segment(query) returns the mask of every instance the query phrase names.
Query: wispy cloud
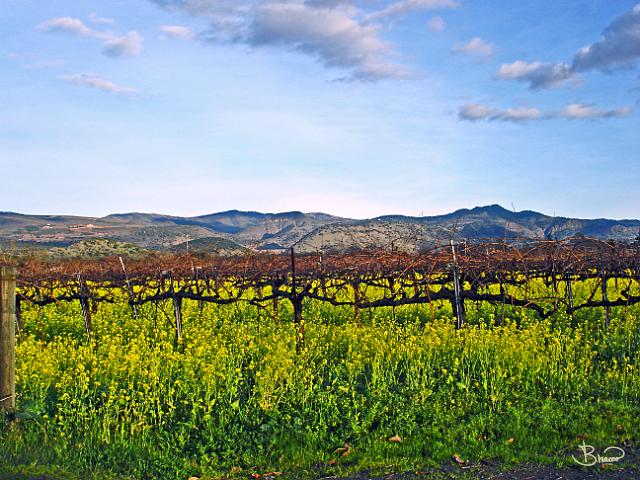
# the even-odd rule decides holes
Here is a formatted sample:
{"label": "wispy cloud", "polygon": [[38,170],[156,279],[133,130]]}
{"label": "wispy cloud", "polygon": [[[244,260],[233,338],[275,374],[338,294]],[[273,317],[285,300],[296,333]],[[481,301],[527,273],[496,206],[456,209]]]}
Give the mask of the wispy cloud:
{"label": "wispy cloud", "polygon": [[576,103],[567,105],[565,108],[558,112],[551,112],[544,115],[538,108],[528,108],[524,107],[516,108],[500,109],[482,104],[472,103],[460,106],[458,113],[459,119],[469,121],[505,121],[519,123],[523,123],[533,121],[555,119],[557,118],[575,120],[601,119],[620,118],[630,115],[634,110],[630,107],[621,107],[616,109],[608,110],[598,109],[592,105]]}
{"label": "wispy cloud", "polygon": [[484,105],[471,103],[461,106],[459,110],[458,115],[461,120],[476,121],[482,120],[499,121],[506,121],[520,123],[541,119],[541,113],[539,109],[535,108],[511,108],[503,110],[498,109]]}
{"label": "wispy cloud", "polygon": [[184,26],[174,25],[161,25],[160,29],[163,38],[168,39],[186,39],[186,40],[194,38],[194,32],[189,28]]}
{"label": "wispy cloud", "polygon": [[605,110],[599,109],[589,104],[574,103],[568,105],[561,111],[552,116],[570,119],[586,119],[609,118],[618,118],[627,116],[631,114],[633,110],[631,107],[622,107],[611,110]]}
{"label": "wispy cloud", "polygon": [[367,15],[367,20],[375,20],[385,18],[396,17],[406,15],[417,11],[450,8],[455,8],[459,6],[459,2],[455,0],[402,0],[391,4],[382,10]]}
{"label": "wispy cloud", "polygon": [[38,30],[44,32],[57,32],[68,33],[76,35],[87,36],[91,35],[92,31],[80,20],[72,17],[57,17],[43,22],[38,26]]}
{"label": "wispy cloud", "polygon": [[[37,27],[40,32],[60,32],[78,36],[94,38],[102,41],[102,50],[105,55],[112,57],[116,57],[137,56],[142,52],[144,39],[137,31],[131,31],[124,35],[119,35],[109,31],[91,29],[79,19],[70,17],[58,17],[46,21],[42,23]],[[103,18],[100,23],[106,23]]]}
{"label": "wispy cloud", "polygon": [[427,28],[431,31],[437,33],[444,31],[446,27],[446,23],[442,17],[438,16],[433,16],[427,23]]}
{"label": "wispy cloud", "polygon": [[103,53],[108,56],[113,57],[128,57],[140,55],[143,49],[143,38],[137,31],[131,31],[123,36],[115,36],[106,40],[103,44]]}
{"label": "wispy cloud", "polygon": [[392,3],[382,10],[371,13],[371,9],[363,10],[359,5],[365,3],[370,7],[371,3],[352,0],[281,0],[263,1],[241,0],[149,0],[161,7],[203,17],[209,21],[211,26],[209,30],[198,36],[200,40],[213,43],[232,43],[245,44],[255,48],[279,48],[298,52],[314,58],[328,68],[341,69],[348,72],[343,79],[354,80],[376,80],[390,78],[402,78],[408,75],[407,68],[396,61],[396,52],[393,44],[383,39],[381,33],[383,19],[399,16],[416,11],[440,8],[452,8],[459,5],[456,0],[403,0]]}
{"label": "wispy cloud", "polygon": [[568,64],[560,63],[545,63],[537,62],[529,63],[519,60],[509,64],[502,64],[495,76],[499,79],[508,79],[528,83],[531,89],[540,89],[558,87],[568,82],[576,83],[577,79]]}
{"label": "wispy cloud", "polygon": [[99,16],[97,13],[90,13],[88,17],[89,21],[90,21],[95,24],[97,24],[113,26],[115,25],[115,20],[111,18]]}
{"label": "wispy cloud", "polygon": [[474,121],[488,119],[494,114],[495,110],[483,104],[469,103],[470,104],[465,104],[460,107],[458,113],[459,118],[463,120]]}
{"label": "wispy cloud", "polygon": [[125,95],[132,95],[138,93],[138,90],[131,87],[121,85],[97,75],[88,73],[82,73],[84,74],[66,75],[62,76],[59,78],[66,82],[77,86],[81,86],[93,88],[111,93]]}
{"label": "wispy cloud", "polygon": [[490,57],[494,54],[495,50],[494,44],[479,37],[475,37],[465,43],[458,43],[453,46],[451,50],[452,54],[461,54],[479,58],[486,58]]}

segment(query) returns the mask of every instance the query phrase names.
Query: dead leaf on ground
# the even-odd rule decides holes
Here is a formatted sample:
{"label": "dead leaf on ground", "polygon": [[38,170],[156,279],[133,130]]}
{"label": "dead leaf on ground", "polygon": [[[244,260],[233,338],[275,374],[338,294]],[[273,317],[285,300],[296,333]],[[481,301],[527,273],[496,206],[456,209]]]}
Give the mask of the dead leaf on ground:
{"label": "dead leaf on ground", "polygon": [[398,435],[394,435],[388,439],[389,442],[398,443],[402,443],[402,438]]}
{"label": "dead leaf on ground", "polygon": [[455,454],[454,456],[453,454],[453,460],[460,465],[464,465],[465,463],[465,462],[459,455]]}
{"label": "dead leaf on ground", "polygon": [[506,440],[507,445],[508,444],[510,444],[514,443],[515,439],[514,438],[510,438]]}
{"label": "dead leaf on ground", "polygon": [[350,452],[351,448],[351,446],[349,443],[345,443],[344,446],[336,448],[333,454],[345,454],[345,452]]}

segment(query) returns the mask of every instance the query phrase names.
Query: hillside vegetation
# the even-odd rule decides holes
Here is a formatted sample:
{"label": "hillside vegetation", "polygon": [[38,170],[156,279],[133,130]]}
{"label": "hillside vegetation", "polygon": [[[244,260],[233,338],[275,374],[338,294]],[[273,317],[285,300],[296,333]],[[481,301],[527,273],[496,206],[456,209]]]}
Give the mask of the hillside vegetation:
{"label": "hillside vegetation", "polygon": [[393,215],[364,220],[343,218],[321,213],[288,212],[272,214],[253,212],[230,211],[195,217],[184,217],[139,213],[116,214],[103,217],[39,216],[0,212],[0,245],[16,244],[44,248],[63,247],[87,240],[107,238],[147,249],[172,251],[186,249],[186,243],[219,250],[221,254],[237,254],[244,249],[277,252],[294,246],[300,252],[309,252],[374,248],[414,252],[433,244],[455,240],[481,241],[488,239],[520,240],[563,239],[576,236],[584,236],[607,240],[633,241],[640,231],[640,220],[579,219],[549,216],[531,211],[513,212],[496,205],[461,210],[445,215],[421,217],[414,217]]}

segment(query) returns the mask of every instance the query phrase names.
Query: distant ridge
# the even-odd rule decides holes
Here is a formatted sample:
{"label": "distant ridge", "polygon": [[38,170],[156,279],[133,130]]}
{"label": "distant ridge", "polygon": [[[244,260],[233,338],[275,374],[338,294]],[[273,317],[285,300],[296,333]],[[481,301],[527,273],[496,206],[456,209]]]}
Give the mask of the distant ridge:
{"label": "distant ridge", "polygon": [[583,236],[606,240],[633,241],[640,233],[640,220],[582,219],[551,216],[529,210],[515,212],[496,204],[467,209],[460,209],[448,214],[422,217],[399,215],[385,215],[371,219],[357,220],[316,212],[307,213],[296,211],[273,213],[233,210],[191,217],[136,212],[112,214],[104,217],[87,217],[63,215],[28,215],[12,212],[0,212],[0,248],[45,248],[70,246],[88,240],[104,239],[153,250],[182,251],[188,244],[201,251],[211,250],[226,254],[254,251],[279,251],[294,246],[300,253],[333,250],[349,250],[357,248],[384,248],[415,251],[434,243],[452,239],[474,241],[499,238],[510,240],[523,239],[563,239],[576,236]]}

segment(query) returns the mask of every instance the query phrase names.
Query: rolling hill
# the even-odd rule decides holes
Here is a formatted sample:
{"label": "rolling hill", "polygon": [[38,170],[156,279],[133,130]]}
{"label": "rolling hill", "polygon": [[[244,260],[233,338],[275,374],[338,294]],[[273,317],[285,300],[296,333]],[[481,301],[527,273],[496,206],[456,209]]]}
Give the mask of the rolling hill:
{"label": "rolling hill", "polygon": [[0,247],[45,248],[68,247],[77,243],[101,239],[106,239],[151,250],[184,251],[187,243],[196,251],[216,251],[222,254],[234,254],[249,251],[280,251],[293,246],[300,252],[313,252],[321,250],[346,250],[371,247],[415,251],[432,244],[450,239],[476,241],[492,238],[505,238],[511,240],[536,239],[561,239],[577,236],[633,241],[640,231],[640,220],[582,219],[550,216],[532,211],[513,212],[497,205],[463,209],[444,215],[421,217],[390,215],[364,220],[356,220],[319,213],[288,212],[278,213],[247,212],[234,210],[193,217],[183,217],[144,213],[111,214],[105,217],[87,217],[60,215],[27,215],[11,212],[0,212]]}

